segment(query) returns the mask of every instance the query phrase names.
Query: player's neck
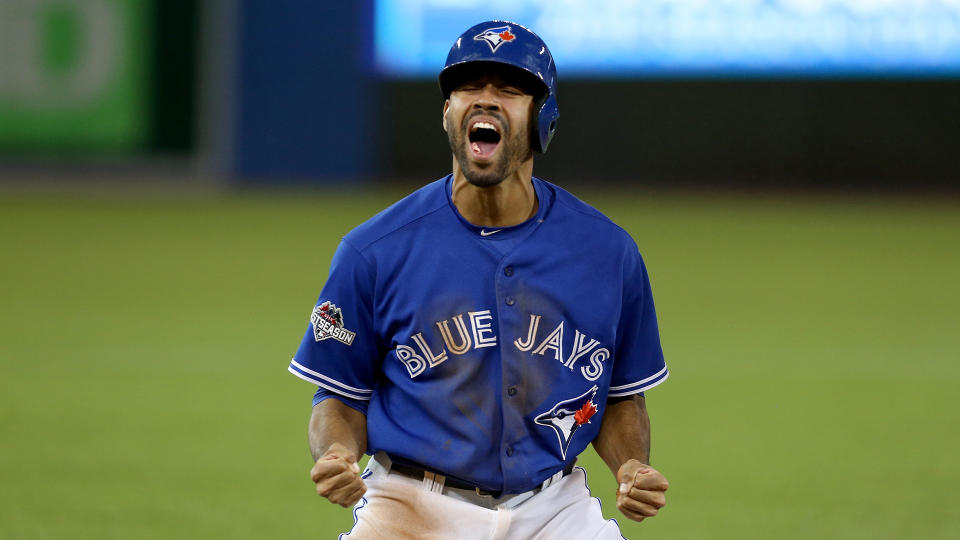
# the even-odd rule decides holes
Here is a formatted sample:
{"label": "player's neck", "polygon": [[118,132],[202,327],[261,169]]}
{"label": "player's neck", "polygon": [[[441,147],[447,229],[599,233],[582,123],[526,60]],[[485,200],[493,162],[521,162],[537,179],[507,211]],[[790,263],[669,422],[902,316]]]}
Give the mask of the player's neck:
{"label": "player's neck", "polygon": [[470,183],[455,166],[452,190],[452,201],[464,219],[476,226],[487,227],[507,227],[521,224],[535,215],[538,208],[538,202],[531,178],[532,168],[516,171],[499,184],[488,187],[477,187]]}

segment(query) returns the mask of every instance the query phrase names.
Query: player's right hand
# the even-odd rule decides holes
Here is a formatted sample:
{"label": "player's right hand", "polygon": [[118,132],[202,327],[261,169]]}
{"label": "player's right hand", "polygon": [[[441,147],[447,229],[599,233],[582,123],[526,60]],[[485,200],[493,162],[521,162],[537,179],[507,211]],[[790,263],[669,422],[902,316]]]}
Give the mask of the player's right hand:
{"label": "player's right hand", "polygon": [[670,485],[661,473],[650,466],[635,459],[630,459],[621,466],[618,472],[618,477],[620,484],[617,494],[617,507],[626,517],[639,522],[649,517],[655,516],[666,505],[665,493]]}
{"label": "player's right hand", "polygon": [[356,456],[341,445],[334,443],[323,456],[318,459],[310,471],[311,479],[315,484],[317,493],[331,502],[349,508],[358,502],[367,489],[360,475],[360,470],[356,460]]}

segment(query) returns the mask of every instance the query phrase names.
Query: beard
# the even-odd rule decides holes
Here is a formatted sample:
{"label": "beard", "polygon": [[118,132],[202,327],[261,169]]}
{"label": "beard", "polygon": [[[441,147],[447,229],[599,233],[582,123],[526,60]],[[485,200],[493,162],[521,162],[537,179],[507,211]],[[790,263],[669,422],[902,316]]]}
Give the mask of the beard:
{"label": "beard", "polygon": [[[511,168],[517,164],[522,163],[531,158],[533,153],[530,143],[530,133],[513,132],[500,114],[489,111],[484,111],[465,117],[459,129],[447,131],[448,139],[451,150],[459,165],[460,170],[469,183],[478,187],[491,187],[499,184],[512,172]],[[493,163],[482,169],[471,161],[471,152],[469,146],[469,137],[465,135],[470,118],[482,114],[493,116],[498,119],[504,131],[501,135],[498,150],[499,154]]]}

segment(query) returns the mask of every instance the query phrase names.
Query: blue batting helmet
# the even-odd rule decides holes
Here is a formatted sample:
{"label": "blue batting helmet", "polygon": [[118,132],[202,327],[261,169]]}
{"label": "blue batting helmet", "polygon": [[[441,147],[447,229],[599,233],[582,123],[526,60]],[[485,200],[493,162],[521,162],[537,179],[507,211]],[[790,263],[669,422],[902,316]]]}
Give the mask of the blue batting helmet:
{"label": "blue batting helmet", "polygon": [[544,153],[556,130],[559,113],[557,98],[557,73],[552,55],[543,40],[530,30],[518,24],[507,21],[494,20],[481,23],[470,28],[459,37],[449,51],[444,68],[439,75],[439,81],[444,97],[448,99],[458,78],[456,74],[468,66],[478,62],[491,62],[512,66],[532,76],[542,91],[535,104],[536,112],[534,124],[536,131],[532,144],[535,150]]}

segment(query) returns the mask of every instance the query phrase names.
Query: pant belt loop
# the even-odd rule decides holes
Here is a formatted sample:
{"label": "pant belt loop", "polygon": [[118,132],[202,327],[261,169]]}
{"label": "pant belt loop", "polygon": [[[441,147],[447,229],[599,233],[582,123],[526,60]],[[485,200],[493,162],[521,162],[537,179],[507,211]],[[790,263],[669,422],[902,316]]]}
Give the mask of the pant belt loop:
{"label": "pant belt loop", "polygon": [[425,490],[437,493],[442,493],[445,482],[445,476],[428,471],[424,471],[423,485]]}
{"label": "pant belt loop", "polygon": [[498,506],[505,509],[511,509],[515,508],[535,496],[539,491],[530,490],[530,491],[512,496],[511,498],[500,504]]}
{"label": "pant belt loop", "polygon": [[377,466],[382,470],[384,474],[388,474],[392,467],[392,461],[386,453],[380,451],[375,453],[371,460],[372,464],[368,464],[368,467]]}
{"label": "pant belt loop", "polygon": [[541,485],[541,489],[545,489],[558,481],[564,476],[564,471],[562,470],[556,473],[549,478],[544,481]]}

